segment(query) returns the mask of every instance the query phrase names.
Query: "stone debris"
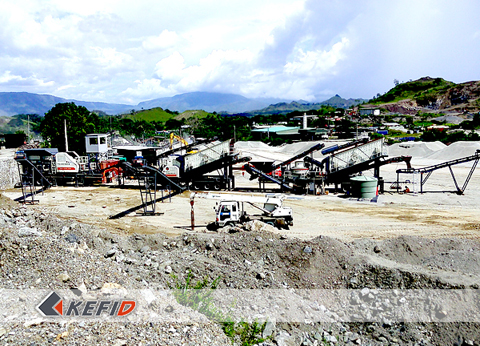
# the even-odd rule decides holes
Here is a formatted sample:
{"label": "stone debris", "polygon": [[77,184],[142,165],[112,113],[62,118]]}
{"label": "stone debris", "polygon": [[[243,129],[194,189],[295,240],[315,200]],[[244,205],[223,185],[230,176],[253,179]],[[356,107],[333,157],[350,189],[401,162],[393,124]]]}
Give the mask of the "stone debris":
{"label": "stone debris", "polygon": [[[400,289],[394,298],[384,299],[381,288],[437,288],[480,287],[480,245],[475,241],[463,239],[442,239],[430,240],[406,236],[383,241],[363,240],[346,243],[324,236],[307,241],[289,238],[272,231],[270,226],[254,220],[234,233],[190,233],[172,239],[160,234],[123,234],[83,223],[69,221],[46,212],[39,206],[32,208],[18,207],[0,197],[0,289],[28,289],[33,288],[70,289],[79,296],[88,297],[90,292],[100,292],[107,295],[119,291],[157,287],[166,289],[175,284],[172,273],[181,281],[191,274],[194,283],[206,277],[212,280],[219,278],[219,288],[254,289],[358,289],[358,294],[349,298],[350,307],[357,307],[359,321],[369,317],[368,313],[392,311],[395,305],[409,303]],[[217,345],[232,345],[219,324],[212,322],[202,324],[185,322],[97,323],[88,321],[65,323],[33,318],[23,323],[3,323],[0,327],[0,344],[16,344],[23,345],[57,343],[88,345],[94,344]],[[480,331],[475,325],[457,323],[446,329],[436,323],[396,323],[386,314],[381,323],[340,323],[314,322],[296,323],[268,321],[262,334],[269,338],[263,345],[444,345],[457,343],[459,335],[464,345],[479,345]],[[450,314],[446,306],[431,305],[433,317],[448,319]],[[320,301],[313,309],[336,318],[340,317],[325,307]],[[162,310],[164,314],[179,314],[178,305],[171,304]],[[259,314],[262,306],[252,304],[247,308]],[[146,295],[149,304],[156,304],[155,299]]]}

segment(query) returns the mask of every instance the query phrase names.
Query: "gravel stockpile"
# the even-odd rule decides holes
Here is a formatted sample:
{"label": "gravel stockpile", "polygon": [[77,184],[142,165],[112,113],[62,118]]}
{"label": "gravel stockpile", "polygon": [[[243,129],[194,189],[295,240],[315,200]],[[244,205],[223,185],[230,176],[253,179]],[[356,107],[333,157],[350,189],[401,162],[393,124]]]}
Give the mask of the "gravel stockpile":
{"label": "gravel stockpile", "polygon": [[[244,228],[236,227],[223,229],[221,233],[199,233],[185,232],[182,236],[171,238],[161,235],[126,234],[118,229],[107,229],[72,221],[65,217],[46,213],[40,206],[25,208],[3,198],[0,207],[0,280],[2,289],[79,289],[89,291],[100,291],[107,285],[117,285],[127,290],[136,290],[154,287],[166,289],[173,284],[172,273],[183,281],[190,271],[195,281],[205,278],[211,280],[220,277],[219,289],[291,289],[442,288],[478,288],[480,274],[477,242],[470,240],[441,239],[431,240],[414,237],[402,237],[383,241],[359,240],[349,243],[322,236],[308,241],[291,238],[270,232],[268,227],[260,223]],[[60,344],[90,345],[95,344],[127,345],[132,344],[159,345],[231,345],[218,323],[209,322],[191,309],[174,305],[181,322],[59,322],[32,317],[21,323],[9,322],[4,313],[0,327],[0,343],[25,345]],[[307,323],[270,321],[264,332],[273,338],[264,345],[431,345],[477,345],[480,330],[476,324],[462,323],[437,324],[433,323],[403,323],[385,320],[381,322],[367,323],[344,322],[338,323],[315,322]],[[360,300],[359,307],[366,303]]]}
{"label": "gravel stockpile", "polygon": [[438,141],[434,142],[412,142],[396,143],[388,147],[388,154],[390,157],[394,157],[403,155],[412,156],[412,158],[424,158],[428,156],[438,152],[446,148],[446,145]]}

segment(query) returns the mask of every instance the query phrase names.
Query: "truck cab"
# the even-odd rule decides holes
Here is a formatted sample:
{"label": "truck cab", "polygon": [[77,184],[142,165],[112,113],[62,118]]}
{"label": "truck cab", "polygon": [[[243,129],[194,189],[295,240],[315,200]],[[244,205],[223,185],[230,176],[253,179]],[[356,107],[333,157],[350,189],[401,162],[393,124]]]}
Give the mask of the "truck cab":
{"label": "truck cab", "polygon": [[240,203],[237,201],[222,201],[217,203],[216,210],[216,222],[219,227],[223,227],[229,223],[235,223],[240,221],[241,216]]}

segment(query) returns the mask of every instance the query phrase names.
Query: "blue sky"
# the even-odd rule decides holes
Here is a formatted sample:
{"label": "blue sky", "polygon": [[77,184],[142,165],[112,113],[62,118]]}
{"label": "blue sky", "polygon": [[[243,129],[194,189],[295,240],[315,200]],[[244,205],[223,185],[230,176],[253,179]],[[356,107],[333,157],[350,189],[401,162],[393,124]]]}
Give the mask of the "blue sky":
{"label": "blue sky", "polygon": [[0,91],[24,91],[80,100],[135,104],[141,101],[195,91],[232,93],[250,97],[270,97],[314,101],[324,100],[336,94],[346,98],[370,98],[393,87],[395,78],[401,82],[426,76],[439,77],[458,83],[480,79],[480,65],[477,61],[480,54],[480,2],[467,0],[403,0],[395,1],[373,0],[231,0],[227,1],[209,0],[186,1],[140,0],[133,1],[115,0],[0,0]]}

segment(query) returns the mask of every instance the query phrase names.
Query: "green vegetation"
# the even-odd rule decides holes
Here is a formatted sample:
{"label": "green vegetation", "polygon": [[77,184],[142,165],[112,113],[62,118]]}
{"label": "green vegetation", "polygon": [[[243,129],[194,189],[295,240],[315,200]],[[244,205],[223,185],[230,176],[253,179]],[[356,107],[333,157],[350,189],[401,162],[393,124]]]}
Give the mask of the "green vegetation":
{"label": "green vegetation", "polygon": [[[266,125],[283,124],[287,126],[293,126],[297,125],[304,113],[317,116],[309,119],[309,127],[326,128],[332,124],[332,118],[343,117],[345,109],[324,105],[319,108],[305,112],[301,111],[296,111],[286,114],[278,114],[249,116],[244,114],[230,115],[223,115],[201,111],[188,111],[181,114],[158,108],[119,116],[98,115],[72,103],[64,103],[55,105],[43,118],[34,115],[30,116],[30,130],[41,132],[47,146],[53,146],[63,150],[64,146],[64,136],[63,123],[67,121],[70,149],[77,151],[80,155],[84,150],[84,135],[88,133],[108,133],[117,132],[123,136],[131,136],[137,139],[145,139],[154,137],[158,131],[177,132],[185,131],[199,138],[226,140],[234,137],[237,141],[253,140],[251,129],[255,125]],[[410,129],[419,127],[424,128],[432,125],[440,114],[424,113],[419,113],[415,116],[407,115],[383,115],[384,121],[396,121]],[[356,123],[344,118],[340,121],[336,121],[336,135],[340,138],[349,138],[356,129]],[[464,136],[458,135],[431,134],[423,136],[421,140],[440,140],[447,142],[454,140],[474,140],[475,135]],[[480,128],[480,117],[478,113],[472,121],[465,121],[459,125],[449,124],[451,129],[462,129],[471,130]],[[12,127],[13,132],[21,131],[26,132],[25,126],[27,115],[20,115],[8,120],[8,122],[17,125],[23,124],[24,127]],[[271,145],[280,145],[286,143],[291,143],[292,139],[285,137],[270,137],[260,139]],[[386,139],[395,140],[400,137],[419,137],[419,134],[410,134],[390,132]],[[362,126],[380,126],[374,121],[368,125],[362,118]],[[373,134],[372,138],[376,138],[382,135]]]}
{"label": "green vegetation", "polygon": [[426,106],[435,101],[438,95],[445,92],[456,85],[454,83],[446,81],[441,78],[431,78],[427,77],[417,80],[404,83],[400,83],[383,95],[379,95],[375,98],[369,101],[369,103],[376,104],[395,102],[406,99],[416,100],[419,105]]}
{"label": "green vegetation", "polygon": [[451,132],[447,133],[446,131],[433,130],[429,130],[424,132],[420,138],[420,140],[427,142],[436,141],[440,141],[444,143],[450,143],[460,141],[480,141],[480,135],[474,132],[467,133],[463,131]]}
{"label": "green vegetation", "polygon": [[257,321],[250,323],[242,321],[236,322],[229,316],[226,315],[214,306],[213,301],[212,293],[218,286],[220,277],[212,281],[207,278],[198,281],[194,284],[192,283],[193,275],[190,270],[183,283],[174,275],[172,275],[173,282],[170,286],[176,299],[179,304],[189,307],[201,313],[211,320],[220,324],[225,334],[229,337],[233,344],[245,346],[255,345],[263,342],[270,338],[262,338],[267,322],[261,323]]}
{"label": "green vegetation", "polygon": [[65,144],[65,123],[67,128],[69,150],[75,151],[78,153],[83,153],[85,149],[85,135],[89,133],[94,133],[97,127],[98,121],[98,116],[92,113],[82,106],[78,106],[73,103],[60,103],[56,105],[49,111],[45,115],[39,126],[40,131],[45,143],[49,147],[55,147],[62,151],[66,151]]}
{"label": "green vegetation", "polygon": [[178,112],[172,112],[168,110],[164,110],[161,108],[152,108],[154,109],[143,110],[136,112],[132,112],[125,117],[134,120],[139,121],[143,120],[147,122],[165,122],[172,118],[176,117],[178,114]]}
{"label": "green vegetation", "polygon": [[21,114],[10,117],[0,117],[0,133],[5,134],[12,134],[20,132],[27,134],[27,132],[34,133],[38,133],[38,126],[42,119],[43,118],[35,114]]}

